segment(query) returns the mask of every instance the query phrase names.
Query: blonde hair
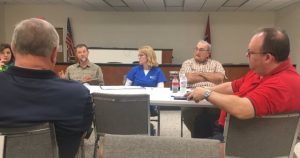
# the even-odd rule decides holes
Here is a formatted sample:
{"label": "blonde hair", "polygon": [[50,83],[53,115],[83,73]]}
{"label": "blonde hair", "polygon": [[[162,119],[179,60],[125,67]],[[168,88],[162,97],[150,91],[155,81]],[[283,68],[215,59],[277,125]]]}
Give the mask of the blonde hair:
{"label": "blonde hair", "polygon": [[144,54],[147,58],[147,65],[151,67],[157,67],[158,65],[158,64],[157,60],[156,55],[152,47],[150,46],[143,46],[139,48],[139,54]]}

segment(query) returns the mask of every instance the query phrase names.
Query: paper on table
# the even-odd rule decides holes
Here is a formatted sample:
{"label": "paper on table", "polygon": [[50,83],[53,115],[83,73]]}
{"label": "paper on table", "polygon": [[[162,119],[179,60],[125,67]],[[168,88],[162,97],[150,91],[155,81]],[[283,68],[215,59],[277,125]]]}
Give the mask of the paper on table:
{"label": "paper on table", "polygon": [[176,93],[172,93],[172,95],[170,96],[175,97],[182,97],[187,93],[191,91],[191,89],[187,89],[186,93],[182,93],[179,91]]}
{"label": "paper on table", "polygon": [[139,86],[125,86],[121,85],[123,86],[100,86],[101,89],[106,90],[114,90],[129,89],[145,89],[143,87]]}

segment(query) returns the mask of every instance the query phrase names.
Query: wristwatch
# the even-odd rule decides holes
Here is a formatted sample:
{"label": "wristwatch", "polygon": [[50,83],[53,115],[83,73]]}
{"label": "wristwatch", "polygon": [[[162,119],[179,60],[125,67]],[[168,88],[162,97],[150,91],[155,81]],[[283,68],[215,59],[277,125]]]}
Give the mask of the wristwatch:
{"label": "wristwatch", "polygon": [[210,95],[211,95],[212,91],[213,90],[207,89],[206,89],[203,95],[205,97],[203,98],[207,100]]}

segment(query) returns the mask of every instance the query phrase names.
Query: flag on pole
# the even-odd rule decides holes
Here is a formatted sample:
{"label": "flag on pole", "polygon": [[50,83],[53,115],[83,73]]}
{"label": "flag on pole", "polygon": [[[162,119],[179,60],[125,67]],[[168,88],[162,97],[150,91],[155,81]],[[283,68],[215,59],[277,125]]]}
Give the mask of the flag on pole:
{"label": "flag on pole", "polygon": [[68,17],[67,22],[67,33],[66,37],[67,53],[67,60],[70,61],[70,59],[73,60],[75,59],[74,44],[73,39],[72,30],[70,22],[70,20]]}
{"label": "flag on pole", "polygon": [[210,22],[209,17],[208,15],[207,21],[205,33],[204,38],[204,40],[211,44],[211,40],[210,29]]}

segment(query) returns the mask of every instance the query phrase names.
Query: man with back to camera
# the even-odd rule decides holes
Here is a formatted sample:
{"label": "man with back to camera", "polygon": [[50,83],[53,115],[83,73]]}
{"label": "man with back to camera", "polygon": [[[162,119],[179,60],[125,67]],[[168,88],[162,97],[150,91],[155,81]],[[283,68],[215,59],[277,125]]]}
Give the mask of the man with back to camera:
{"label": "man with back to camera", "polygon": [[[216,85],[222,83],[225,75],[225,71],[221,63],[215,60],[210,59],[211,51],[211,45],[207,42],[202,40],[197,43],[195,49],[193,58],[187,60],[183,63],[179,73],[185,73],[188,83],[188,87],[192,88],[201,87],[211,87]],[[213,125],[217,120],[219,116],[219,109],[215,108],[202,108],[204,107],[198,108],[193,107],[191,108],[182,108],[182,113],[184,120],[184,122],[188,129],[190,130],[192,138],[206,138],[212,136]]]}
{"label": "man with back to camera", "polygon": [[57,142],[59,149],[59,156],[62,158],[73,158],[78,150],[81,138],[85,132],[90,129],[94,114],[91,97],[88,89],[78,82],[59,79],[56,75],[54,71],[59,43],[59,37],[53,25],[44,20],[33,18],[24,20],[17,24],[14,30],[11,44],[13,52],[15,56],[15,66],[10,67],[6,72],[0,73],[0,87],[6,90],[0,92],[1,107],[0,116],[0,127],[20,127],[43,122],[50,122],[54,123]]}
{"label": "man with back to camera", "polygon": [[226,112],[240,119],[249,119],[258,116],[270,115],[272,114],[294,112],[300,110],[300,77],[296,70],[291,63],[289,56],[290,50],[289,37],[285,31],[277,28],[262,28],[251,38],[246,55],[248,59],[250,70],[246,75],[241,78],[231,82],[227,82],[211,88],[205,88],[199,87],[192,91],[186,94],[189,100],[194,100],[196,103],[203,99],[207,100],[222,110],[219,120],[219,124],[224,127]]}
{"label": "man with back to camera", "polygon": [[90,62],[88,58],[89,53],[87,45],[83,44],[77,44],[75,48],[75,53],[78,63],[68,66],[66,70],[66,73],[60,72],[59,75],[62,79],[63,78],[70,80],[76,80],[81,82],[82,83],[87,83],[100,85],[104,85],[103,74],[101,69],[100,66]]}

